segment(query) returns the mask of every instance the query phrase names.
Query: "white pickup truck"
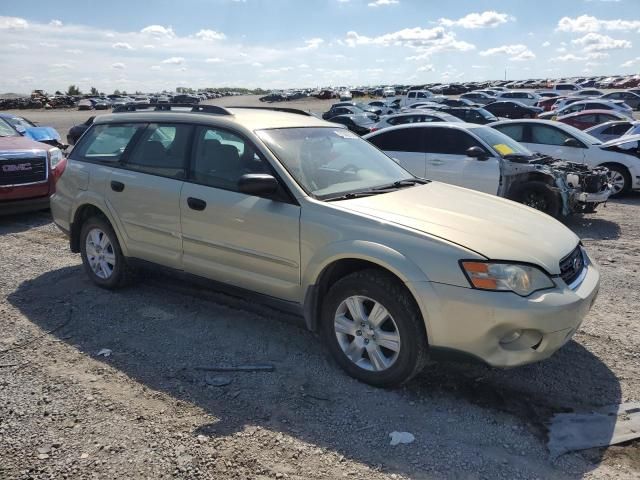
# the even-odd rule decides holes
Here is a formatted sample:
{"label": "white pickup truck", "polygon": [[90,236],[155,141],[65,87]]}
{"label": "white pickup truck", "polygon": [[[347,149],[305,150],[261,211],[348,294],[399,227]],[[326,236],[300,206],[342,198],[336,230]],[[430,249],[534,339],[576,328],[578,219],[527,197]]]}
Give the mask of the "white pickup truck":
{"label": "white pickup truck", "polygon": [[402,97],[400,103],[400,107],[405,107],[418,102],[432,101],[433,102],[439,102],[445,99],[446,97],[439,95],[434,95],[431,91],[427,90],[412,90]]}

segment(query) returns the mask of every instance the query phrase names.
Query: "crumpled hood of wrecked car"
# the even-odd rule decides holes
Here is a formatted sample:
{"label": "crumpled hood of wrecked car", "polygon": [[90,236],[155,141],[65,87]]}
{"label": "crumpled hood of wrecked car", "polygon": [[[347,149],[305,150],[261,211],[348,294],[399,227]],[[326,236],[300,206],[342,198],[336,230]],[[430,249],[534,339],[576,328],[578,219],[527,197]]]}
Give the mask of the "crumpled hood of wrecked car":
{"label": "crumpled hood of wrecked car", "polygon": [[520,204],[494,196],[438,182],[431,182],[425,185],[407,188],[388,193],[336,202],[340,207],[439,237],[472,250],[490,259],[532,263],[541,267],[551,274],[560,274],[559,261],[573,250],[579,242],[579,238],[560,222],[545,214]]}

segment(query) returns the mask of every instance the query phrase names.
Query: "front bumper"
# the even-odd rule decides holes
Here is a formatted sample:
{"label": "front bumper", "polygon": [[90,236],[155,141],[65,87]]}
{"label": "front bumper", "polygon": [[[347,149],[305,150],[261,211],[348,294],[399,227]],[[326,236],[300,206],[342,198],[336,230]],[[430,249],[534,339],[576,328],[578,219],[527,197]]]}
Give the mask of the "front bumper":
{"label": "front bumper", "polygon": [[42,210],[49,209],[50,205],[50,200],[48,194],[47,196],[34,198],[5,201],[0,201],[0,215],[11,215]]}
{"label": "front bumper", "polygon": [[[560,278],[555,278],[557,289],[537,292],[524,298],[510,292],[491,292],[449,285],[425,282],[413,282],[407,285],[415,294],[424,317],[430,346],[460,353],[477,358],[494,367],[513,367],[542,360],[550,356],[570,340],[593,305],[599,289],[600,277],[597,266],[588,260],[584,277],[579,285],[572,290]],[[509,343],[503,341],[514,331],[522,332],[521,338]]]}

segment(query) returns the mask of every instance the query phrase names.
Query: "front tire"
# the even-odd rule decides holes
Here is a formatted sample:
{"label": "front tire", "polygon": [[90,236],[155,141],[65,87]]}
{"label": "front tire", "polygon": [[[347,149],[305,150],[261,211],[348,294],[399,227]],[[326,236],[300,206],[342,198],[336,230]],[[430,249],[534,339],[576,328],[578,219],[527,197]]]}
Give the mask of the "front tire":
{"label": "front tire", "polygon": [[95,284],[105,289],[114,289],[122,287],[129,283],[132,273],[121,250],[117,237],[112,227],[107,220],[101,217],[96,216],[88,219],[82,226],[80,236],[81,257],[86,273]]}
{"label": "front tire", "polygon": [[379,387],[394,387],[407,382],[424,368],[428,357],[428,343],[422,316],[410,293],[397,279],[382,271],[371,269],[356,272],[342,278],[331,287],[325,298],[322,314],[322,336],[335,360],[349,375],[363,382]]}
{"label": "front tire", "polygon": [[631,176],[626,168],[622,166],[614,164],[604,164],[604,166],[609,169],[613,193],[609,196],[614,197],[619,197],[628,193],[631,189]]}
{"label": "front tire", "polygon": [[551,186],[543,182],[537,181],[532,181],[521,185],[516,194],[514,200],[518,202],[545,213],[555,218],[559,218],[562,211],[562,207],[561,198],[559,194],[553,190]]}

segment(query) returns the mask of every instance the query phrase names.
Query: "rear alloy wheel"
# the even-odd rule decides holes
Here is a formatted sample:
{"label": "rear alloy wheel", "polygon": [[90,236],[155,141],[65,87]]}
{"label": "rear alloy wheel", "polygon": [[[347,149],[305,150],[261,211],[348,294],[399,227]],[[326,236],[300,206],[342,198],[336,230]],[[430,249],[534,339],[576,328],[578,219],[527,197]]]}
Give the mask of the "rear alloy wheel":
{"label": "rear alloy wheel", "polygon": [[358,380],[380,387],[393,387],[406,382],[421,370],[426,363],[428,345],[422,316],[411,295],[397,279],[382,271],[374,270],[363,270],[343,277],[332,286],[325,298],[322,317],[322,334],[333,357],[344,370]]}
{"label": "rear alloy wheel", "polygon": [[133,273],[128,265],[119,245],[117,237],[112,227],[106,219],[97,216],[86,220],[81,229],[80,238],[81,257],[85,270],[93,282],[104,288],[112,289],[124,286],[129,280]]}
{"label": "rear alloy wheel", "polygon": [[616,165],[605,165],[609,170],[609,178],[612,188],[612,192],[611,197],[621,196],[629,192],[631,188],[631,178],[629,173],[624,167]]}

